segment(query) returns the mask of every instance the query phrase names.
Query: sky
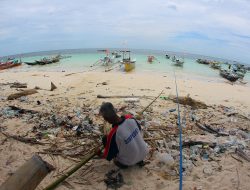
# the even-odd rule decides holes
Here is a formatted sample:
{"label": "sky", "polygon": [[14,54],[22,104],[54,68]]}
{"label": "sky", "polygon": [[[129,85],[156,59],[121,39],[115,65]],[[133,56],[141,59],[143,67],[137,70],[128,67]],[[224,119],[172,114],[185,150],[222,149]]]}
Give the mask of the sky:
{"label": "sky", "polygon": [[64,49],[89,48],[121,48],[165,50],[191,53],[211,56],[239,61],[250,64],[250,0],[121,0],[29,0],[0,0],[0,56],[31,52]]}

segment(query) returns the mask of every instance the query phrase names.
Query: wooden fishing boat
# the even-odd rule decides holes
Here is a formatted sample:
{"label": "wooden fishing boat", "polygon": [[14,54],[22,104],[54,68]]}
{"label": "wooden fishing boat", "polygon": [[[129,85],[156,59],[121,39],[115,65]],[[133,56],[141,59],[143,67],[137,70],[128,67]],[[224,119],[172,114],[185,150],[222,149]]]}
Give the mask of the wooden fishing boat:
{"label": "wooden fishing boat", "polygon": [[36,60],[33,62],[25,62],[25,64],[34,66],[35,65],[44,65],[49,64],[56,63],[60,61],[60,57],[58,56],[54,56],[56,57],[48,58],[44,57],[44,58],[40,60]]}
{"label": "wooden fishing boat", "polygon": [[235,73],[229,70],[220,70],[220,75],[224,78],[232,82],[233,82],[237,81],[240,77]]}
{"label": "wooden fishing boat", "polygon": [[129,72],[135,68],[135,64],[136,60],[134,59],[135,60],[131,60],[130,53],[130,51],[126,51],[128,50],[124,51],[120,51],[123,53],[123,58],[121,62],[124,66],[124,70],[127,72]]}
{"label": "wooden fishing boat", "polygon": [[19,66],[23,63],[20,62],[16,63],[12,62],[8,62],[6,63],[1,63],[0,66],[0,70],[8,69],[11,68]]}

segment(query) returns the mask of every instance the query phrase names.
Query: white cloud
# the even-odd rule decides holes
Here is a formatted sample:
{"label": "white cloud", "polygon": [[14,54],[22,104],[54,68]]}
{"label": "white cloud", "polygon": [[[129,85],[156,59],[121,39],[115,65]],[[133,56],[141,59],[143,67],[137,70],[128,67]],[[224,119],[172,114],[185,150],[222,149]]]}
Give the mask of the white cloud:
{"label": "white cloud", "polygon": [[[12,53],[19,53],[13,48],[1,51],[7,42],[17,46],[23,46],[23,51],[30,51],[34,49],[38,49],[46,43],[60,41],[59,48],[77,47],[83,44],[82,47],[92,46],[91,45],[116,47],[121,45],[120,42],[126,40],[135,48],[166,48],[181,49],[185,48],[192,53],[199,53],[212,55],[215,54],[221,57],[234,58],[241,54],[240,47],[250,51],[249,43],[250,39],[243,36],[250,36],[250,1],[246,0],[161,0],[129,0],[125,1],[119,0],[75,0],[71,1],[61,0],[21,0],[23,1],[13,0],[0,1],[0,55]],[[184,39],[186,33],[198,34],[199,38],[195,39],[195,34],[192,38]],[[26,40],[37,42],[29,46],[25,44]],[[250,61],[250,57],[244,56],[244,61]],[[220,43],[220,49],[212,48]],[[182,36],[181,41],[177,39],[179,35]],[[79,44],[77,44],[77,39],[79,39]]]}

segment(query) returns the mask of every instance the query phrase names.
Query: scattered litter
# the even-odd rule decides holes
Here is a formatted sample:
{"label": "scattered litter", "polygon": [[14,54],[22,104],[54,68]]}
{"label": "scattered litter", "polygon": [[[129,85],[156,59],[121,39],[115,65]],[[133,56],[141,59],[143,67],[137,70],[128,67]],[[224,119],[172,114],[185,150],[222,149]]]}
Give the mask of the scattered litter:
{"label": "scattered litter", "polygon": [[124,180],[122,174],[120,173],[120,169],[116,170],[110,170],[106,175],[105,173],[105,177],[104,181],[107,186],[107,188],[116,189],[117,189],[123,186],[124,184]]}

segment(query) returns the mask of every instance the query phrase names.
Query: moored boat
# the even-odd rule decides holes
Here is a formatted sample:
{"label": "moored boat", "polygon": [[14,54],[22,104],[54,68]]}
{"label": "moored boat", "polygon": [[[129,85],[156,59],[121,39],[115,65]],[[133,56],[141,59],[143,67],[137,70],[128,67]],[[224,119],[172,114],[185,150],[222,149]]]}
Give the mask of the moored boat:
{"label": "moored boat", "polygon": [[121,62],[124,66],[124,70],[127,72],[129,72],[135,68],[135,64],[136,60],[135,59],[131,60],[130,53],[130,51],[126,50],[125,51],[121,51],[123,54],[123,58]]}
{"label": "moored boat", "polygon": [[229,70],[220,70],[220,75],[224,78],[232,82],[233,82],[237,81],[240,77],[234,72]]}
{"label": "moored boat", "polygon": [[151,55],[149,55],[147,60],[150,64],[151,63],[155,60],[155,57]]}

